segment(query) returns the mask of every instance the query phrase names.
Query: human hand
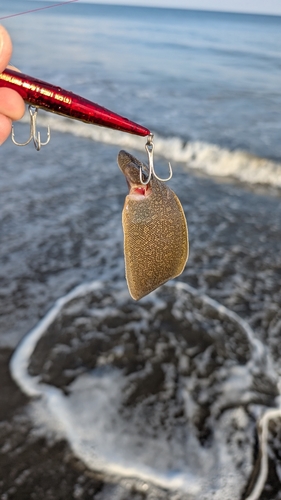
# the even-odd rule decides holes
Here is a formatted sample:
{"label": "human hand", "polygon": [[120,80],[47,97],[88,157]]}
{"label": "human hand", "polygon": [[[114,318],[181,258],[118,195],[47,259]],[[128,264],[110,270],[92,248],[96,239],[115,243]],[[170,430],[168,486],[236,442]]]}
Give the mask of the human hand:
{"label": "human hand", "polygon": [[[11,131],[12,121],[15,120],[19,120],[24,115],[25,109],[25,105],[23,100],[17,92],[11,89],[5,88],[0,88],[0,145],[7,139]],[[9,35],[3,26],[0,26],[0,73],[6,68],[10,59],[12,52],[12,43]]]}

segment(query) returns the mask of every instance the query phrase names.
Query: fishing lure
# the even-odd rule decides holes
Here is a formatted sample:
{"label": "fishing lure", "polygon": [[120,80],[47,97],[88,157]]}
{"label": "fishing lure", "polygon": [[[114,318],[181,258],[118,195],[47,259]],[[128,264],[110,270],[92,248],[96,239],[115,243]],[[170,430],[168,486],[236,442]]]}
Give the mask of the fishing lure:
{"label": "fishing lure", "polygon": [[123,150],[118,153],[118,165],[126,178],[129,188],[129,193],[126,197],[122,215],[122,220],[124,236],[124,250],[126,277],[130,293],[133,299],[138,300],[151,292],[167,281],[180,275],[185,267],[188,257],[189,246],[188,241],[188,232],[185,214],[178,198],[173,191],[162,182],[155,173],[151,160],[148,167]]}
{"label": "fishing lure", "polygon": [[14,130],[12,133],[12,140],[16,145],[23,146],[27,144],[33,139],[35,147],[38,150],[49,142],[50,138],[50,131],[48,128],[48,137],[45,143],[41,142],[40,134],[36,132],[36,122],[37,112],[39,108],[61,115],[88,123],[106,127],[141,136],[146,136],[150,134],[150,130],[142,126],[97,104],[69,91],[63,89],[46,82],[13,70],[7,69],[0,74],[0,87],[7,87],[17,91],[28,105],[31,119],[30,126],[30,137],[25,143],[21,144],[16,141],[14,135]]}
{"label": "fishing lure", "polygon": [[[133,298],[137,300],[159,287],[160,285],[182,273],[188,257],[188,233],[186,219],[180,202],[174,192],[162,183],[172,178],[172,169],[169,163],[169,175],[166,179],[162,179],[156,174],[153,163],[153,135],[149,129],[109,110],[76,94],[49,83],[8,68],[0,74],[0,87],[6,87],[17,91],[29,106],[30,120],[30,137],[25,143],[19,143],[15,140],[14,129],[12,129],[12,141],[19,146],[25,146],[33,140],[35,147],[38,151],[50,141],[50,130],[48,126],[47,141],[42,142],[40,134],[36,129],[36,121],[39,108],[56,114],[88,123],[106,127],[141,136],[149,136],[145,147],[148,154],[148,167],[129,154],[121,150],[118,156],[118,165],[125,176],[129,187],[129,194],[126,198],[122,217],[124,236],[124,247],[126,274],[129,290]],[[77,1],[70,0],[54,5],[56,6]],[[44,7],[14,15],[20,15],[48,7]]]}
{"label": "fishing lure", "polygon": [[[16,141],[14,135],[14,131],[12,128],[12,139],[15,144],[19,146],[25,146],[33,139],[35,147],[38,150],[50,141],[50,129],[48,126],[48,134],[46,143],[41,142],[40,134],[36,130],[36,121],[39,108],[61,115],[88,123],[106,127],[137,135],[144,136],[149,135],[150,131],[146,128],[91,101],[71,92],[49,83],[11,69],[7,68],[0,75],[0,87],[5,87],[10,88],[18,92],[29,106],[30,120],[30,137],[26,142],[21,144]],[[32,13],[46,9],[62,6],[79,1],[77,0],[67,0],[54,4],[36,8],[21,12],[0,17],[0,20],[8,18]]]}

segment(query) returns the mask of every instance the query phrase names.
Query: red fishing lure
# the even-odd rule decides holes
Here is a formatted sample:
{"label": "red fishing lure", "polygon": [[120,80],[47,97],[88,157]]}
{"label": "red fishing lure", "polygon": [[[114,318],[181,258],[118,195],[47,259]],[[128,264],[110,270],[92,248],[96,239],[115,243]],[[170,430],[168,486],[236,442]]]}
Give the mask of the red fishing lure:
{"label": "red fishing lure", "polygon": [[141,136],[145,136],[150,134],[150,130],[97,104],[69,91],[63,89],[46,82],[10,69],[7,69],[0,74],[0,87],[7,87],[17,91],[22,97],[26,103],[35,107],[51,112],[88,123],[106,127]]}

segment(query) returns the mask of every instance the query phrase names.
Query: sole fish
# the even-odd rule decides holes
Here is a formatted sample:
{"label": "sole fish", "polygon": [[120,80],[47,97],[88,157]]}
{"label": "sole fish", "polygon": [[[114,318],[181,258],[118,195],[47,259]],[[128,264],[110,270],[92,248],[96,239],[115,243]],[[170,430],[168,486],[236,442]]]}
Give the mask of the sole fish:
{"label": "sole fish", "polygon": [[169,280],[178,276],[182,273],[187,262],[189,249],[187,224],[184,212],[179,199],[171,189],[164,183],[152,176],[150,182],[144,186],[140,181],[140,168],[143,173],[143,179],[148,179],[148,170],[147,166],[122,149],[118,155],[118,164],[128,183],[129,193],[126,198],[122,214],[122,219],[124,238],[124,252],[126,277],[130,293],[133,299],[138,300],[151,292]]}

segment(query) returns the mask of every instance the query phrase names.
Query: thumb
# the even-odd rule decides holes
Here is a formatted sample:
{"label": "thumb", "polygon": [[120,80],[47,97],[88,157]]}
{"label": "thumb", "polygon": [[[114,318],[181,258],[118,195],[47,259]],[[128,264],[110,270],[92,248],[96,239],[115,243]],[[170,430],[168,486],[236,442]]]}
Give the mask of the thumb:
{"label": "thumb", "polygon": [[12,43],[9,35],[5,28],[2,26],[0,26],[0,72],[1,72],[5,69],[9,62],[12,52]]}

